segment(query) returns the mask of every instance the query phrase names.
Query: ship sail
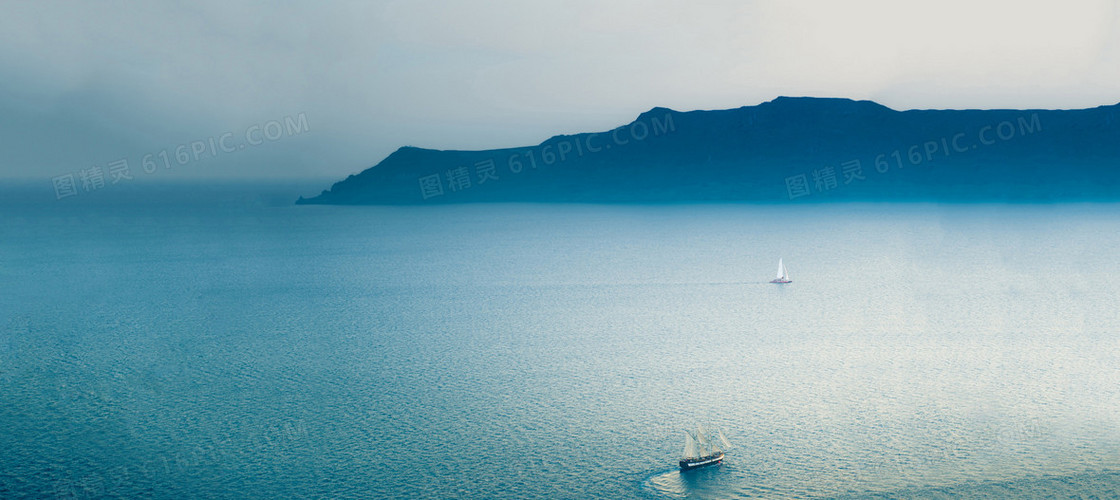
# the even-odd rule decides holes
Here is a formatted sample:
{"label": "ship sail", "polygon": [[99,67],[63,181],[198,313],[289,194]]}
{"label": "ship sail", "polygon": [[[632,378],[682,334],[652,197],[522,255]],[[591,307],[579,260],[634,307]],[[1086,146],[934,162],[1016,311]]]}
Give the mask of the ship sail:
{"label": "ship sail", "polygon": [[684,447],[683,458],[695,458],[699,456],[697,453],[696,441],[695,441],[690,433],[686,431],[686,442]]}
{"label": "ship sail", "polygon": [[777,277],[770,283],[791,283],[788,270],[784,265],[784,261],[780,257],[778,265]]}
{"label": "ship sail", "polygon": [[718,428],[710,430],[701,425],[692,430],[685,430],[686,438],[683,451],[683,455],[679,463],[682,471],[714,464],[722,463],[724,456],[723,448],[730,446],[726,438]]}
{"label": "ship sail", "polygon": [[712,444],[708,435],[708,434],[702,425],[698,426],[697,433],[701,450],[704,456],[712,455]]}
{"label": "ship sail", "polygon": [[721,429],[718,433],[718,437],[723,448],[730,448],[731,446],[730,444],[722,432],[722,430]]}

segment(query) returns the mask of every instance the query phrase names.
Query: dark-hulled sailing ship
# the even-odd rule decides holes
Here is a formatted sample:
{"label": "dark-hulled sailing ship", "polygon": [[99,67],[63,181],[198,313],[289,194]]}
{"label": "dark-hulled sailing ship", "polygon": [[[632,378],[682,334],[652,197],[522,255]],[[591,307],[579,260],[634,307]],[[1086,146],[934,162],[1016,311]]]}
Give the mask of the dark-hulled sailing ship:
{"label": "dark-hulled sailing ship", "polygon": [[683,471],[720,463],[724,460],[724,449],[729,448],[730,444],[721,430],[717,429],[713,432],[708,431],[702,426],[698,426],[696,430],[686,430],[686,439],[683,455],[679,462],[680,468]]}

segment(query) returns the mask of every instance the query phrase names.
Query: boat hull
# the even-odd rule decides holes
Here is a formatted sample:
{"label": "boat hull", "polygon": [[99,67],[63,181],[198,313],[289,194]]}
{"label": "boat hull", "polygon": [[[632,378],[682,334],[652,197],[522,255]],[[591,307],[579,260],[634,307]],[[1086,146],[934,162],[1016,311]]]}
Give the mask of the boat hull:
{"label": "boat hull", "polygon": [[783,284],[792,283],[792,281],[790,280],[786,280],[776,279],[771,281],[770,282],[770,283],[779,284]]}
{"label": "boat hull", "polygon": [[717,455],[692,459],[682,459],[679,463],[680,469],[683,471],[721,463],[724,458],[724,454],[722,453],[717,454]]}

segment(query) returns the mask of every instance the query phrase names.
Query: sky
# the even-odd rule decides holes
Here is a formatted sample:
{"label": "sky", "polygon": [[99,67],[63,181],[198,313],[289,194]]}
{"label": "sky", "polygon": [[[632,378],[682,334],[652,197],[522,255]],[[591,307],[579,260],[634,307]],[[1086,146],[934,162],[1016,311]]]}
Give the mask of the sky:
{"label": "sky", "polygon": [[819,1],[643,0],[218,2],[204,1],[0,1],[0,179],[50,182],[61,175],[88,175],[96,166],[107,184],[122,174],[144,180],[341,178],[372,166],[402,145],[439,149],[484,149],[535,144],[556,134],[609,130],[658,105],[680,110],[733,108],[761,103],[783,95],[871,99],[895,109],[1033,108],[1068,109],[1120,103],[1120,6],[1106,0],[905,2],[892,0]]}

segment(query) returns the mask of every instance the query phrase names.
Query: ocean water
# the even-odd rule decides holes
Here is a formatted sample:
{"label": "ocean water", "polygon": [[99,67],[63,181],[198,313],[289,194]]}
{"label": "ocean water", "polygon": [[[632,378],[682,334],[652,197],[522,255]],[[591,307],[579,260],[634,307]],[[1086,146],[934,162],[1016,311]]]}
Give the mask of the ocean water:
{"label": "ocean water", "polygon": [[[606,206],[506,204],[399,208],[296,206],[287,203],[304,191],[259,193],[188,185],[144,197],[107,194],[92,201],[7,195],[0,211],[0,498],[1010,498],[1118,498],[1120,489],[1120,205],[945,205],[911,204]],[[734,445],[722,466],[681,473],[675,469],[686,429],[698,423],[720,426]],[[770,285],[779,256],[788,264],[794,284]]]}

